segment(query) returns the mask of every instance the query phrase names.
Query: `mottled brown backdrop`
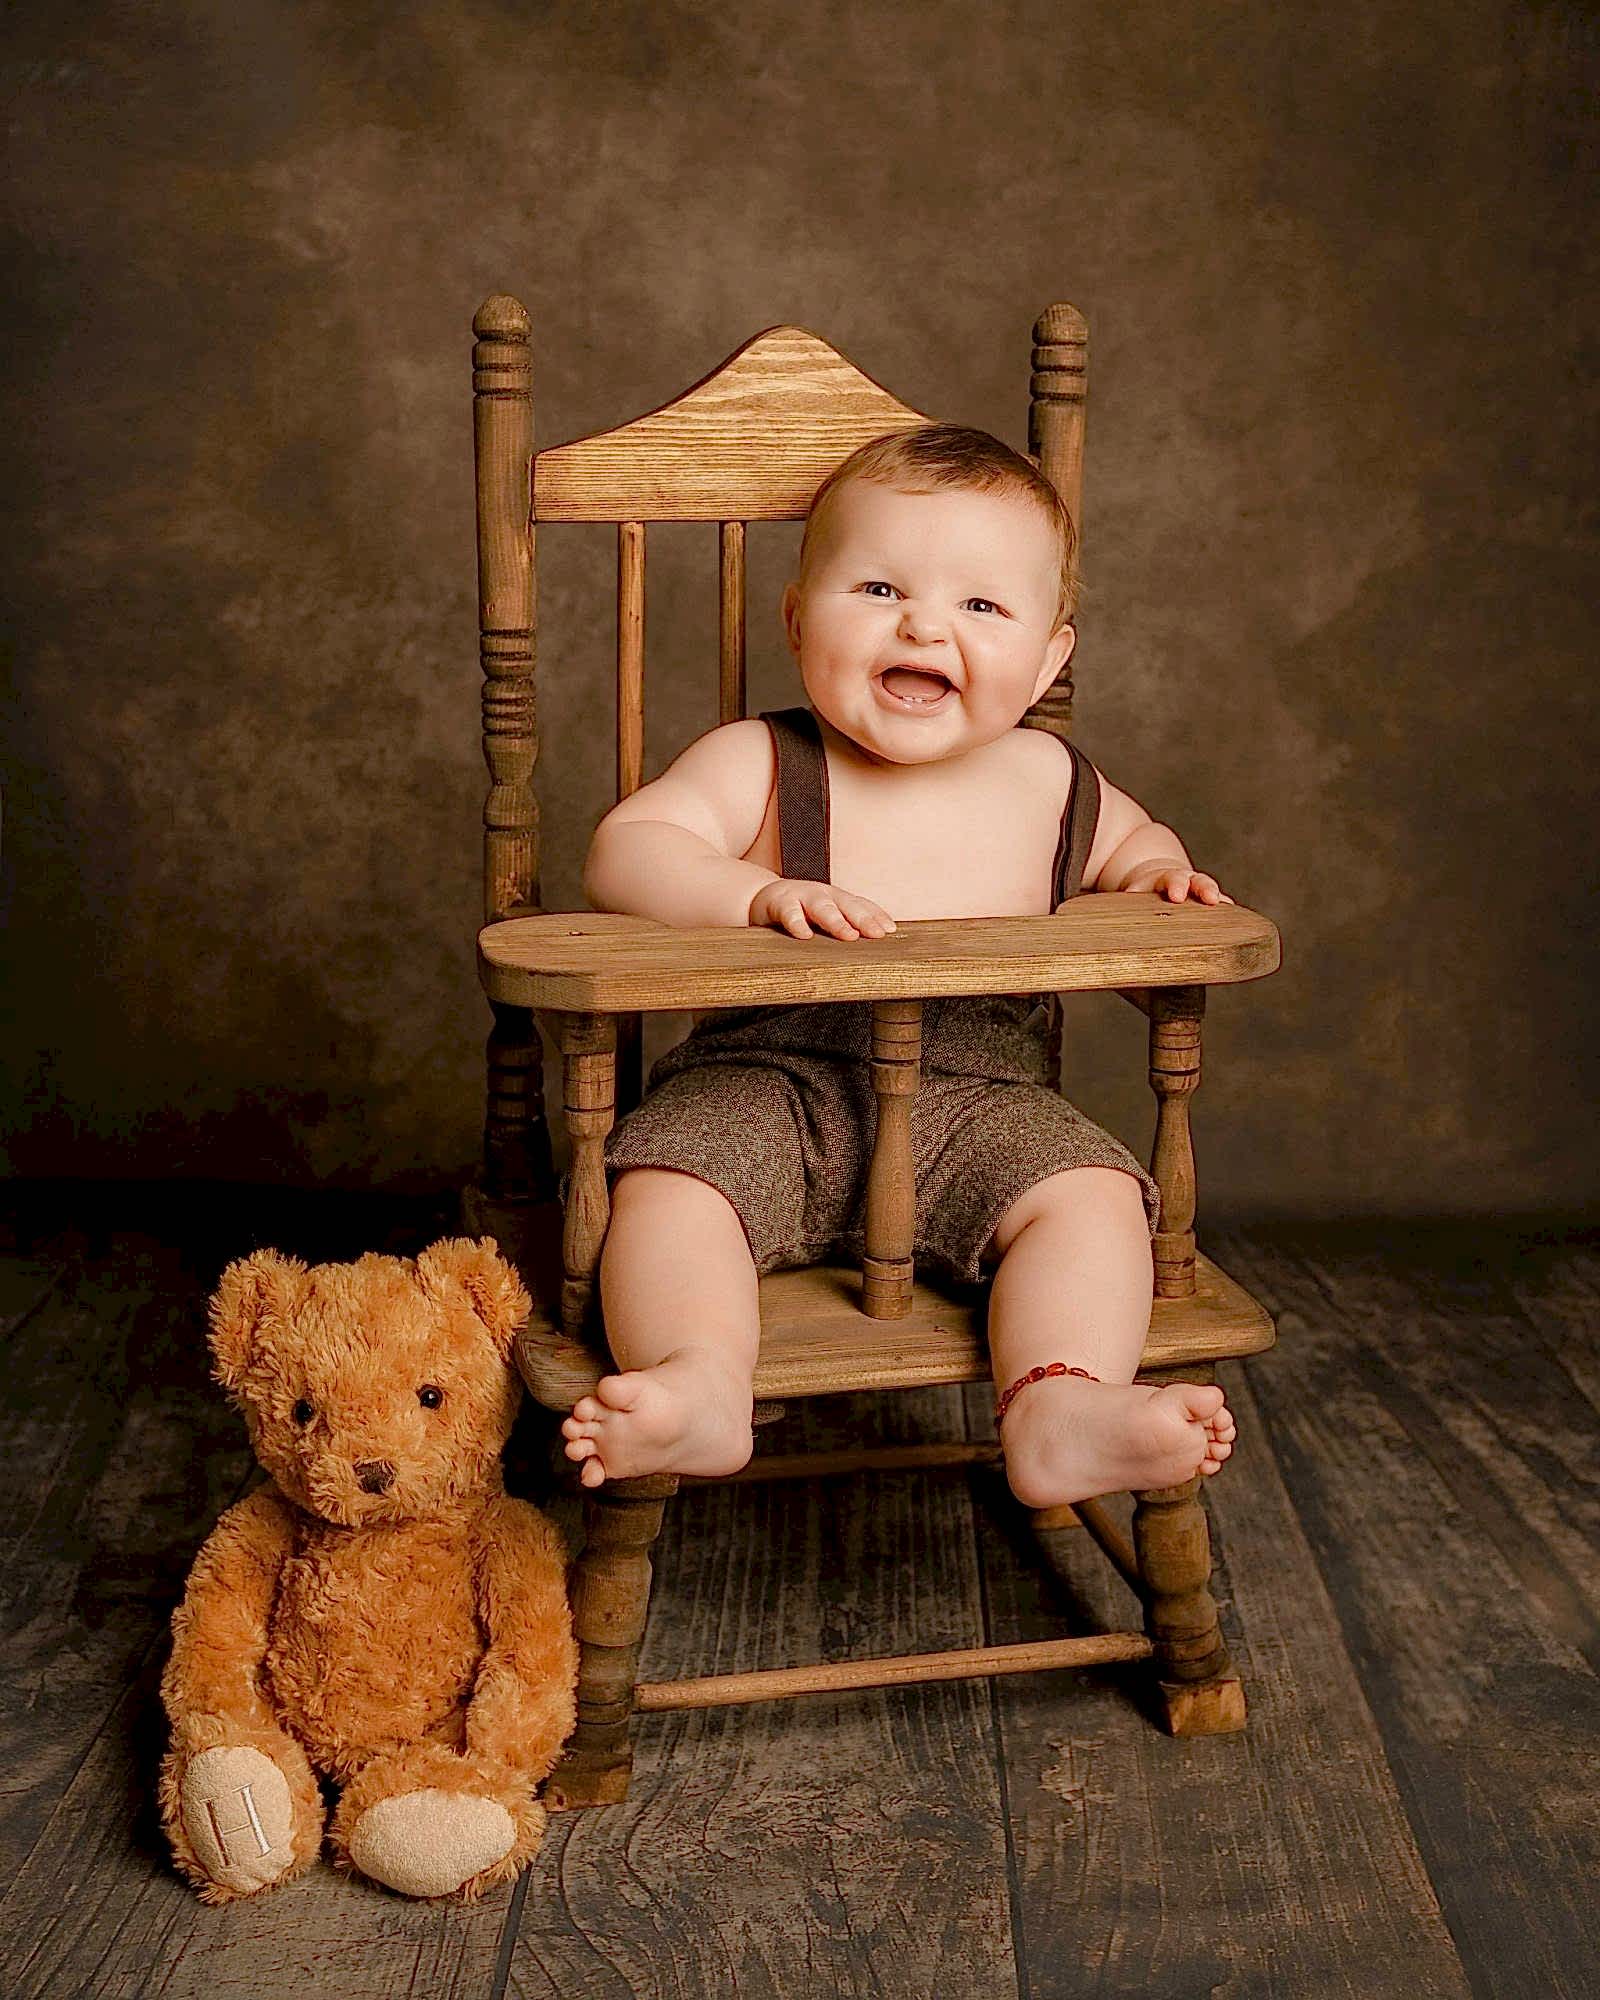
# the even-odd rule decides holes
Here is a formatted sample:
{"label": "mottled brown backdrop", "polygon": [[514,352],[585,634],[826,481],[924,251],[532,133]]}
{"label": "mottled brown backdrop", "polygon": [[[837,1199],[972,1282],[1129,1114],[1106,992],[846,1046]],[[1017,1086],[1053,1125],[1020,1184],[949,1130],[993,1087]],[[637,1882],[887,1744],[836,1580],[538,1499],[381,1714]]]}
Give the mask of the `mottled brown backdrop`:
{"label": "mottled brown backdrop", "polygon": [[[1196,1130],[1212,1214],[1580,1209],[1594,1202],[1590,672],[1595,618],[1594,12],[1569,0],[1104,5],[1101,0],[697,6],[198,4],[14,11],[5,34],[10,157],[7,554],[13,668],[6,795],[11,1169],[19,1173],[434,1187],[465,1171],[478,1142],[483,1011],[473,969],[481,799],[469,406],[469,318],[486,293],[516,292],[534,316],[538,437],[548,444],[665,401],[761,326],[791,320],[819,332],[910,403],[1024,440],[1029,324],[1049,300],[1075,302],[1092,327],[1078,740],[1286,938],[1278,977],[1213,997]],[[545,899],[574,903],[585,838],[610,797],[610,538],[574,528],[542,537]],[[651,533],[648,772],[714,719],[714,530]],[[1142,1148],[1151,1124],[1140,1019],[1106,997],[1071,1010],[1071,1094]],[[754,536],[752,706],[795,698],[775,611],[792,535]]]}

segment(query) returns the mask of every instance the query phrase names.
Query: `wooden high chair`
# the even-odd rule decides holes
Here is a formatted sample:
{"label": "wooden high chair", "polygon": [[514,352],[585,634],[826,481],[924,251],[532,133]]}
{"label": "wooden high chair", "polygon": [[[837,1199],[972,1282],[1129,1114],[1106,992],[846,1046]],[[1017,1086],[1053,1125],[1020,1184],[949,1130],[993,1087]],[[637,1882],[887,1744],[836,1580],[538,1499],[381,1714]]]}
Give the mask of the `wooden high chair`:
{"label": "wooden high chair", "polygon": [[[1114,989],[1147,1015],[1156,1122],[1151,1170],[1162,1192],[1151,1327],[1138,1381],[1214,1380],[1214,1362],[1270,1347],[1275,1331],[1263,1307],[1197,1250],[1189,1098],[1198,1084],[1205,987],[1265,976],[1280,963],[1275,926],[1242,906],[1171,905],[1155,895],[1085,895],[1055,916],[904,923],[865,954],[824,935],[803,940],[769,929],[676,929],[625,915],[540,910],[536,764],[534,526],[547,523],[612,522],[618,535],[616,796],[641,785],[646,522],[689,519],[720,524],[720,722],[745,715],[745,540],[748,521],[800,519],[821,479],[866,440],[932,421],[894,398],[816,336],[788,326],[762,332],[678,399],[616,429],[533,454],[529,318],[515,298],[495,296],[475,316],[474,379],[485,755],[493,778],[485,810],[486,927],[480,932],[480,973],[492,1007],[485,1176],[464,1198],[465,1226],[498,1239],[537,1299],[517,1356],[529,1391],[548,1411],[564,1413],[612,1367],[599,1319],[597,1268],[608,1219],[604,1135],[641,1092],[641,1013],[803,1002],[871,1001],[877,1122],[870,1167],[863,1268],[834,1263],[777,1272],[759,1280],[762,1343],[755,1381],[758,1423],[781,1413],[779,1399],[988,1379],[983,1288],[945,1288],[914,1273],[910,1107],[918,1085],[921,1004],[928,996]],[[1218,1630],[1201,1481],[1135,1495],[1131,1542],[1099,1500],[1036,1513],[1039,1526],[1082,1523],[1142,1603],[1144,1630],[664,1683],[635,1681],[651,1576],[649,1552],[679,1478],[663,1474],[583,1488],[586,1537],[572,1585],[581,1657],[576,1734],[545,1792],[550,1806],[600,1805],[626,1796],[633,1712],[1110,1661],[1153,1661],[1164,1719],[1174,1734],[1242,1728],[1245,1700]],[[1028,448],[1079,521],[1086,345],[1082,316],[1058,303],[1034,327]],[[998,1460],[999,1445],[938,1444],[753,1461],[739,1479]],[[561,1051],[571,1164],[563,1207],[552,1171],[537,1022]],[[1066,671],[1026,721],[1067,736],[1073,685]],[[1059,1088],[1060,999],[1052,1001],[1051,1062]]]}

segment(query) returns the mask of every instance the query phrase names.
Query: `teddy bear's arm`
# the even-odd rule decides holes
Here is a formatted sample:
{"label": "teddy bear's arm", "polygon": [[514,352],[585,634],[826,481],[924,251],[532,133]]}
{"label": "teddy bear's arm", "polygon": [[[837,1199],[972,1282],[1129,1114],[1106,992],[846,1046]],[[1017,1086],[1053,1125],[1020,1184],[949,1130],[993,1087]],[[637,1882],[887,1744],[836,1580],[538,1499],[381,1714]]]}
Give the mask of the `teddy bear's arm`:
{"label": "teddy bear's arm", "polygon": [[528,1503],[504,1495],[486,1512],[476,1566],[479,1614],[489,1641],[467,1713],[468,1754],[512,1761],[535,1784],[548,1774],[574,1725],[577,1657],[566,1587],[566,1548],[555,1525]]}
{"label": "teddy bear's arm", "polygon": [[281,1567],[294,1548],[293,1516],[283,1500],[269,1488],[252,1493],[225,1512],[195,1558],[183,1600],[173,1615],[173,1649],[162,1680],[162,1700],[176,1729],[203,1715],[279,1735],[279,1723],[260,1688],[259,1677],[268,1641],[268,1624]]}

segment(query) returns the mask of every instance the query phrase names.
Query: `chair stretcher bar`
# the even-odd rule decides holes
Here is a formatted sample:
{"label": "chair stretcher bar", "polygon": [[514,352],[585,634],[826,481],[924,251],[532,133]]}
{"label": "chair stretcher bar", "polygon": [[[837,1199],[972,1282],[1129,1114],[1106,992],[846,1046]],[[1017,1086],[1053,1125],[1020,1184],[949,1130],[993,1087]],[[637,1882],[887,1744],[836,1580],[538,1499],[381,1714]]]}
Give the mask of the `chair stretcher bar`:
{"label": "chair stretcher bar", "polygon": [[820,1693],[1059,1669],[1152,1658],[1155,1648],[1146,1636],[1128,1631],[1045,1641],[704,1677],[666,1682],[641,1682],[634,1687],[634,1711],[649,1712],[756,1702]]}

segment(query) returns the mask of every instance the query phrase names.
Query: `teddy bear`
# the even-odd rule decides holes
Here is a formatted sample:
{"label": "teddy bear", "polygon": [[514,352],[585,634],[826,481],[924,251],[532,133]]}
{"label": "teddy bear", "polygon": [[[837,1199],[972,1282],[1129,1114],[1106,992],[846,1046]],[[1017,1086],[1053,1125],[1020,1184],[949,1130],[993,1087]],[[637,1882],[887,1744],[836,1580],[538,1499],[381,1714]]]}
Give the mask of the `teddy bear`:
{"label": "teddy bear", "polygon": [[273,1479],[225,1511],[192,1565],[160,1691],[173,1733],[160,1775],[160,1813],[179,1869],[208,1903],[243,1897],[291,1880],[318,1857],[325,1829],[319,1775],[339,1788],[327,1833],[335,1863],[412,1897],[470,1900],[517,1873],[538,1846],[546,1815],[534,1795],[574,1727],[577,1665],[560,1531],[532,1505],[504,1493],[500,1460],[522,1393],[509,1353],[531,1301],[490,1239],[450,1238],[409,1259],[369,1252],[351,1263],[314,1266],[265,1248],[228,1265],[208,1308],[214,1374],[243,1412],[257,1458]]}

